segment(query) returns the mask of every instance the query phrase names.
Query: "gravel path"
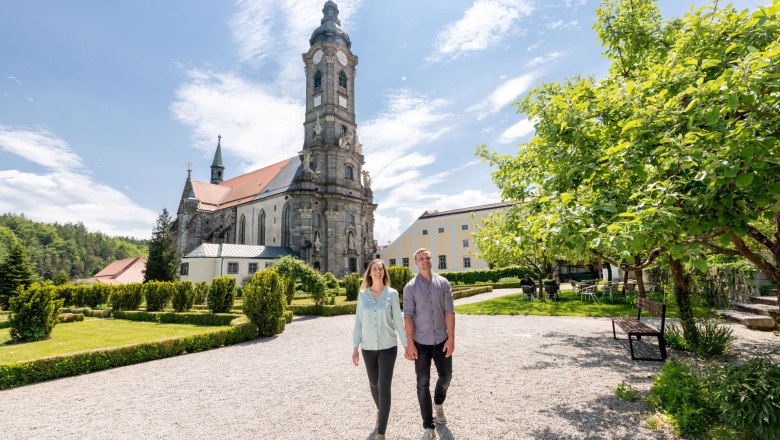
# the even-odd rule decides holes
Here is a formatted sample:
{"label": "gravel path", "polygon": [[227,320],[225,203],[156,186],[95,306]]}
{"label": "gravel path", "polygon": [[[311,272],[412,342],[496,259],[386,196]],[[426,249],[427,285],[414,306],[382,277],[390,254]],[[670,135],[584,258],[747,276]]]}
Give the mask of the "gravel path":
{"label": "gravel path", "polygon": [[[229,347],[12,389],[0,391],[0,415],[3,439],[371,439],[375,413],[362,363],[357,369],[350,364],[352,315],[328,318],[297,318],[281,335]],[[445,407],[450,422],[439,430],[441,439],[673,439],[668,432],[644,429],[645,405],[640,402],[622,402],[610,390],[624,379],[639,390],[647,390],[661,363],[630,361],[625,341],[613,341],[609,319],[523,316],[458,316],[453,380]],[[399,354],[393,386],[393,406],[387,433],[389,439],[419,439],[422,432],[414,386],[414,367]],[[761,348],[777,344],[777,335],[743,330],[739,335]]]}

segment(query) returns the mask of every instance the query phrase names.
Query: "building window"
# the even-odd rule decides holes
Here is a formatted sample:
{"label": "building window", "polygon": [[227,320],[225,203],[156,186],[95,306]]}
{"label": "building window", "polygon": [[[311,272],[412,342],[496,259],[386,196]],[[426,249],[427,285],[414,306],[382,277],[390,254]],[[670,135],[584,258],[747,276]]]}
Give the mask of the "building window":
{"label": "building window", "polygon": [[438,233],[444,233],[444,229],[443,227],[439,227],[438,229]]}
{"label": "building window", "polygon": [[347,214],[347,226],[354,226],[355,222],[355,218],[354,215],[351,214]]}
{"label": "building window", "polygon": [[348,165],[347,165],[345,169],[345,178],[349,180],[354,180],[354,172],[352,167]]}
{"label": "building window", "polygon": [[462,239],[462,245],[464,248],[468,248],[469,246],[469,241],[468,239],[464,239],[463,241]]}
{"label": "building window", "polygon": [[315,212],[314,214],[313,212],[313,217],[312,219],[314,228],[315,227],[320,227],[321,225],[321,218],[320,214]]}
{"label": "building window", "polygon": [[347,86],[347,77],[343,70],[339,72],[339,85],[344,88],[348,87]]}
{"label": "building window", "polygon": [[314,75],[314,88],[317,89],[321,87],[322,78],[322,74],[320,70],[317,70]]}
{"label": "building window", "polygon": [[291,210],[289,204],[286,204],[283,210],[282,217],[282,245],[287,247],[291,246]]}
{"label": "building window", "polygon": [[348,132],[346,125],[341,125],[341,136],[346,136]]}
{"label": "building window", "polygon": [[402,258],[402,266],[405,267],[409,267],[409,258]]}
{"label": "building window", "polygon": [[227,273],[230,274],[238,274],[239,270],[239,263],[237,262],[228,262],[227,269]]}
{"label": "building window", "polygon": [[262,210],[259,217],[258,224],[258,235],[257,244],[263,246],[265,245],[266,239],[266,229],[265,225],[266,221],[266,214],[264,210]]}
{"label": "building window", "polygon": [[249,274],[253,274],[258,271],[258,263],[254,262],[255,263],[250,262],[248,265],[248,272]]}
{"label": "building window", "polygon": [[427,229],[423,229],[422,231],[422,235],[428,235],[428,231]]}
{"label": "building window", "polygon": [[467,231],[469,229],[469,225],[467,224],[463,224],[461,227],[461,228],[463,231]]}
{"label": "building window", "polygon": [[463,268],[471,268],[471,264],[470,257],[463,257]]}
{"label": "building window", "polygon": [[396,264],[396,259],[390,259],[389,262],[389,266],[395,266]]}
{"label": "building window", "polygon": [[319,270],[320,270],[321,266],[319,261],[314,261],[313,265],[314,269]]}
{"label": "building window", "polygon": [[182,263],[180,266],[180,274],[183,275],[188,275],[189,271],[189,263]]}
{"label": "building window", "polygon": [[246,218],[244,214],[242,214],[239,221],[239,235],[238,240],[239,244],[245,244],[246,222]]}
{"label": "building window", "polygon": [[350,258],[349,261],[349,269],[351,273],[357,272],[357,259],[355,258]]}
{"label": "building window", "polygon": [[437,258],[439,259],[438,268],[440,270],[448,269],[447,268],[446,255],[441,255]]}

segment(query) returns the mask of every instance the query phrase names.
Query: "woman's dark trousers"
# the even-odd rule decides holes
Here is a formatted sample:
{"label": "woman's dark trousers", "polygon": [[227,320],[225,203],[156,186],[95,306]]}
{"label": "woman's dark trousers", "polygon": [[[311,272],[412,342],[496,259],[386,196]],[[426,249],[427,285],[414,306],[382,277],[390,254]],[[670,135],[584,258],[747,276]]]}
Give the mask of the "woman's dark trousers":
{"label": "woman's dark trousers", "polygon": [[362,350],[364,360],[369,380],[371,394],[378,410],[377,425],[377,433],[385,435],[391,404],[391,389],[394,367],[397,356],[397,345],[391,348],[380,350]]}

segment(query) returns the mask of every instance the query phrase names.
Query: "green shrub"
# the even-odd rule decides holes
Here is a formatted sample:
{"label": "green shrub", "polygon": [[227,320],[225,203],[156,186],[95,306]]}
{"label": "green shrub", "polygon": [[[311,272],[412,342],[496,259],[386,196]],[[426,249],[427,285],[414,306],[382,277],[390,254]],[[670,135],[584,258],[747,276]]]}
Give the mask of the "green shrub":
{"label": "green shrub", "polygon": [[273,336],[284,328],[279,329],[279,319],[284,320],[285,305],[286,299],[283,292],[283,281],[274,270],[264,270],[255,273],[250,282],[244,286],[244,296],[243,313],[258,327],[260,336]]}
{"label": "green shrub", "polygon": [[448,279],[452,283],[474,284],[478,282],[494,282],[502,278],[511,277],[520,279],[527,274],[534,279],[534,274],[522,268],[515,266],[511,266],[503,268],[484,270],[473,270],[454,272],[443,272],[438,274]]}
{"label": "green shrub", "polygon": [[707,380],[709,389],[716,406],[720,420],[750,439],[771,440],[780,438],[780,367],[768,358],[759,357],[753,358],[743,365],[730,365],[715,367],[708,376]]}
{"label": "green shrub", "polygon": [[726,326],[721,325],[717,320],[709,319],[697,322],[698,333],[698,337],[695,351],[700,354],[707,356],[714,356],[723,354],[731,345],[736,339],[733,330]]}
{"label": "green shrub", "polygon": [[356,273],[352,273],[344,277],[344,281],[346,292],[346,297],[347,301],[356,301],[359,293],[362,280],[360,275]]}
{"label": "green shrub", "polygon": [[144,298],[144,288],[142,283],[131,283],[124,285],[120,288],[112,290],[109,300],[111,307],[115,310],[135,310],[139,308]]}
{"label": "green shrub", "polygon": [[294,298],[295,294],[295,280],[290,278],[281,278],[281,282],[285,297],[285,301],[287,305],[291,304]]}
{"label": "green shrub", "polygon": [[288,323],[288,324],[292,322],[293,318],[294,315],[292,310],[285,310],[284,314],[285,322]]}
{"label": "green shrub", "polygon": [[190,310],[194,303],[195,295],[193,285],[190,281],[184,281],[177,283],[175,291],[172,298],[172,306],[176,312],[185,312]]}
{"label": "green shrub", "polygon": [[331,316],[343,315],[356,313],[356,302],[342,302],[341,304],[335,305],[300,305],[294,304],[287,307],[295,314],[299,316],[308,315]]}
{"label": "green shrub", "polygon": [[114,311],[112,314],[115,319],[122,319],[136,321],[156,322],[168,324],[185,324],[209,326],[224,326],[228,325],[235,319],[242,315],[236,314],[193,313],[157,312],[133,311]]}
{"label": "green shrub", "polygon": [[621,382],[613,391],[616,396],[617,397],[622,400],[629,401],[633,401],[638,399],[638,391],[629,384],[622,380]]}
{"label": "green shrub", "polygon": [[521,281],[520,278],[516,277],[503,277],[499,279],[498,278],[497,283],[518,283]]}
{"label": "green shrub", "polygon": [[194,286],[194,304],[199,305],[205,305],[209,289],[207,282],[197,282]]}
{"label": "green shrub", "polygon": [[332,273],[328,272],[326,272],[323,276],[323,278],[326,284],[327,288],[331,289],[335,289],[339,287],[338,279]]}
{"label": "green shrub", "polygon": [[681,327],[675,324],[665,324],[664,340],[667,346],[680,350],[688,351],[689,349],[688,343],[684,337]]}
{"label": "green shrub", "polygon": [[78,313],[60,313],[58,316],[58,322],[61,323],[78,322],[84,320],[84,314]]}
{"label": "green shrub", "polygon": [[175,283],[171,282],[157,281],[150,281],[144,284],[144,294],[146,302],[146,307],[147,311],[159,311],[167,307],[176,289]]}
{"label": "green shrub", "polygon": [[223,276],[214,278],[210,287],[207,302],[210,310],[214,313],[228,313],[232,308],[235,300],[236,292],[236,282],[234,278],[229,276]]}
{"label": "green shrub", "polygon": [[387,269],[388,275],[390,279],[391,286],[397,290],[401,295],[405,286],[414,276],[410,268],[402,266],[389,266]]}
{"label": "green shrub", "polygon": [[61,305],[61,300],[56,300],[56,287],[47,282],[42,284],[34,283],[27,288],[20,286],[16,294],[10,297],[10,337],[16,341],[35,341],[48,338],[58,322],[58,310]]}
{"label": "green shrub", "polygon": [[473,296],[482,293],[490,292],[494,289],[490,286],[484,286],[480,287],[474,287],[466,289],[459,290],[453,293],[453,299],[458,299]]}
{"label": "green shrub", "polygon": [[705,387],[698,375],[688,364],[675,360],[669,360],[664,365],[661,372],[650,389],[648,402],[658,410],[663,412],[670,416],[673,426],[678,434],[683,435],[700,436],[706,433],[714,418],[714,411],[712,405],[707,399]]}

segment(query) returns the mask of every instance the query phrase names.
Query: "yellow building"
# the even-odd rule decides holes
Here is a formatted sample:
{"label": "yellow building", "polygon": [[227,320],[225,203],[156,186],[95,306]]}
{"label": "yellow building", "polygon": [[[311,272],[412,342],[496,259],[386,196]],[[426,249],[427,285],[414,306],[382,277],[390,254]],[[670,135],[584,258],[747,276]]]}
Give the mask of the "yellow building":
{"label": "yellow building", "polygon": [[471,215],[479,222],[484,218],[508,208],[511,204],[502,202],[490,204],[445,211],[426,211],[405,231],[395,240],[385,248],[379,251],[381,257],[389,266],[405,266],[417,271],[413,259],[414,252],[421,247],[431,250],[434,272],[473,270],[490,268],[487,262],[475,256],[477,250],[474,246],[472,235],[474,231],[474,220]]}

